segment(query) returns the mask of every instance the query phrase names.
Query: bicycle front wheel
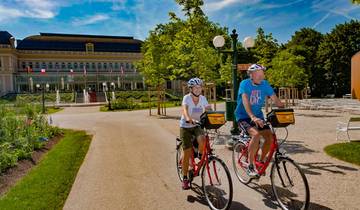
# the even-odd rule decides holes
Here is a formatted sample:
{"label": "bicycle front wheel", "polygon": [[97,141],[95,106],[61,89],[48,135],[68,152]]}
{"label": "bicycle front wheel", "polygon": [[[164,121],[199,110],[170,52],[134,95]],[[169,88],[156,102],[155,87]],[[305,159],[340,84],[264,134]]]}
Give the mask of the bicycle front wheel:
{"label": "bicycle front wheel", "polygon": [[240,182],[244,184],[248,184],[251,180],[251,178],[247,175],[246,170],[248,166],[248,156],[247,149],[244,143],[240,142],[237,142],[233,148],[233,152],[232,157],[233,165],[235,173]]}
{"label": "bicycle front wheel", "polygon": [[271,179],[272,189],[275,197],[281,208],[287,210],[289,209],[294,210],[303,210],[308,209],[310,197],[309,186],[306,178],[300,167],[292,160],[285,157],[281,157],[274,162],[271,169]]}
{"label": "bicycle front wheel", "polygon": [[216,157],[210,157],[208,163],[203,166],[201,174],[203,191],[205,195],[206,200],[208,203],[210,208],[214,210],[218,210],[219,209],[224,210],[229,208],[231,204],[233,195],[233,188],[230,173],[227,167],[224,162],[220,159]]}
{"label": "bicycle front wheel", "polygon": [[183,150],[181,146],[182,144],[181,142],[177,144],[176,149],[176,163],[177,173],[179,178],[181,182],[183,181],[182,168],[182,156]]}

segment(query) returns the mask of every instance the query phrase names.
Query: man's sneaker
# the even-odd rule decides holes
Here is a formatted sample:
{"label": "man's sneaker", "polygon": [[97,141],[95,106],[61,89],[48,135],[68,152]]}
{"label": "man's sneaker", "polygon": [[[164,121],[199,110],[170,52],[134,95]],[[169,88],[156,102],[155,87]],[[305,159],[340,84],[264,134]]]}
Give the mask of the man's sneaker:
{"label": "man's sneaker", "polygon": [[259,176],[258,173],[252,164],[249,164],[249,165],[246,171],[247,175],[252,178],[255,178]]}
{"label": "man's sneaker", "polygon": [[185,190],[191,189],[190,188],[190,183],[188,179],[184,179],[182,183],[182,189]]}

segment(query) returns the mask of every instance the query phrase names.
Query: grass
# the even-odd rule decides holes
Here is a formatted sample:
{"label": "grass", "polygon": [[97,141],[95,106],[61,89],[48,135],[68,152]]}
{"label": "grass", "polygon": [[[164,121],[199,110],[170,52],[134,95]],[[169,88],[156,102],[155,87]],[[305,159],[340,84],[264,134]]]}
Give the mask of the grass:
{"label": "grass", "polygon": [[355,164],[360,166],[360,142],[358,141],[351,141],[353,142],[345,143],[339,143],[326,146],[324,149],[327,154],[338,159],[351,163]]}
{"label": "grass", "polygon": [[90,145],[91,137],[83,131],[64,130],[64,138],[45,155],[38,165],[37,165],[21,180],[2,197],[0,199],[0,209],[4,209],[8,210],[17,209],[37,210],[44,209],[62,209],[74,181],[77,173],[82,163]]}
{"label": "grass", "polygon": [[52,114],[63,110],[65,108],[55,107],[47,107],[46,110],[47,115],[48,114]]}

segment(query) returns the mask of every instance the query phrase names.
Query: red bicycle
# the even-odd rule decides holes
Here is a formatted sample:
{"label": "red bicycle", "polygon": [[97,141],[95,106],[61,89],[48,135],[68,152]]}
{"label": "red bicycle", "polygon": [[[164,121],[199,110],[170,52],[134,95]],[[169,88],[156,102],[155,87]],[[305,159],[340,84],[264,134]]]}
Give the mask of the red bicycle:
{"label": "red bicycle", "polygon": [[[279,147],[286,139],[282,140],[280,144],[278,142],[274,127],[284,127],[294,123],[293,109],[277,109],[271,111],[267,116],[267,120],[265,123],[269,125],[273,136],[270,151],[265,162],[258,161],[257,157],[258,151],[255,156],[255,166],[258,172],[259,176],[254,179],[259,179],[265,172],[272,159],[273,155],[275,157],[271,167],[270,176],[272,189],[276,199],[282,209],[309,209],[310,193],[308,183],[306,177],[300,167],[290,158],[286,156],[284,152],[280,151]],[[235,173],[241,183],[246,184],[250,183],[254,178],[249,177],[246,172],[248,165],[248,149],[251,138],[245,130],[241,128],[241,135],[232,137],[238,141],[234,144],[233,151],[233,156],[232,156]]]}
{"label": "red bicycle", "polygon": [[[197,126],[204,128],[205,134],[205,141],[203,153],[200,160],[193,154],[197,154],[198,148],[193,145],[190,166],[188,177],[191,185],[194,177],[199,176],[201,171],[202,189],[206,200],[210,208],[214,210],[220,210],[228,209],[231,205],[233,194],[233,189],[232,182],[229,170],[226,165],[221,159],[214,155],[213,150],[210,145],[209,135],[206,128],[211,129],[222,127],[220,126],[226,123],[224,122],[217,124],[209,122],[209,118],[214,118],[225,114],[218,112],[205,112],[201,118],[201,122],[196,122]],[[176,163],[177,171],[180,181],[183,182],[182,171],[182,155],[183,151],[181,146],[182,142],[178,137],[176,140]]]}

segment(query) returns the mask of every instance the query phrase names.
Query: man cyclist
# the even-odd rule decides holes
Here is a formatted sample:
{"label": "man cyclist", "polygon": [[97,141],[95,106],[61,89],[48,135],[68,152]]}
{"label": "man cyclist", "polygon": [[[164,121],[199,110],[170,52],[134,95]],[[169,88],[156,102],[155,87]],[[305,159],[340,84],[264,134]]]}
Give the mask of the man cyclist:
{"label": "man cyclist", "polygon": [[251,137],[248,154],[249,164],[247,171],[248,176],[253,177],[259,176],[254,165],[254,159],[259,145],[260,137],[263,136],[265,140],[261,151],[260,161],[264,161],[265,158],[270,149],[272,134],[268,125],[264,124],[264,116],[261,110],[265,102],[266,97],[270,97],[275,103],[277,107],[284,107],[283,103],[279,100],[270,84],[265,79],[264,71],[267,69],[259,64],[253,64],[248,69],[248,74],[250,78],[243,80],[240,84],[237,100],[237,106],[235,112],[235,116],[238,123],[238,126],[246,130]]}
{"label": "man cyclist", "polygon": [[187,176],[188,172],[189,164],[189,160],[191,156],[192,148],[192,141],[194,135],[197,140],[199,147],[199,153],[203,154],[204,142],[205,142],[204,131],[198,126],[196,126],[194,121],[199,121],[202,113],[206,110],[211,109],[211,107],[208,103],[206,97],[202,95],[202,87],[203,83],[201,79],[197,78],[191,78],[187,84],[191,92],[183,97],[182,106],[182,114],[180,122],[180,138],[182,142],[183,151],[182,168],[183,179],[182,188],[185,190],[190,188],[190,184]]}

